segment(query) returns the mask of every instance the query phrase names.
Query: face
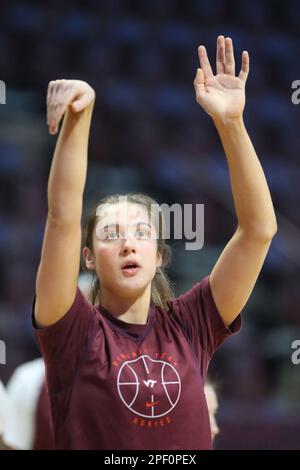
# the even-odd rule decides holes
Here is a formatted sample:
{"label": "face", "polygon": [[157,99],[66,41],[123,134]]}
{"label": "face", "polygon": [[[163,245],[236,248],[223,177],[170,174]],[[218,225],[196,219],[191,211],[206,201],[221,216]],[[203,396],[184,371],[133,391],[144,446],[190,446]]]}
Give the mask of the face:
{"label": "face", "polygon": [[[161,255],[157,253],[157,242],[155,228],[152,224],[146,208],[137,204],[119,202],[115,204],[107,204],[98,208],[98,217],[93,236],[93,254],[89,253],[87,267],[96,270],[101,286],[101,291],[105,294],[127,297],[135,297],[144,293],[146,289],[151,289],[151,282],[158,266],[161,266]],[[87,260],[87,250],[84,252]]]}
{"label": "face", "polygon": [[204,390],[208,408],[210,422],[211,432],[212,442],[219,433],[220,432],[216,419],[216,415],[218,408],[218,402],[216,394],[214,390],[211,385],[205,385]]}

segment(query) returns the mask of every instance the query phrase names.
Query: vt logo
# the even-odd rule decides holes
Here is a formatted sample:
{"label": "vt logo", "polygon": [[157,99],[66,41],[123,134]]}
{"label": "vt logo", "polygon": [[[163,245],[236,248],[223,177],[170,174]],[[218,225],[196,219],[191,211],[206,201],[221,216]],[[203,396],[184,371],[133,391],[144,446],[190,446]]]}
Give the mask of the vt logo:
{"label": "vt logo", "polygon": [[144,384],[148,387],[153,388],[154,386],[157,382],[156,380],[143,380]]}

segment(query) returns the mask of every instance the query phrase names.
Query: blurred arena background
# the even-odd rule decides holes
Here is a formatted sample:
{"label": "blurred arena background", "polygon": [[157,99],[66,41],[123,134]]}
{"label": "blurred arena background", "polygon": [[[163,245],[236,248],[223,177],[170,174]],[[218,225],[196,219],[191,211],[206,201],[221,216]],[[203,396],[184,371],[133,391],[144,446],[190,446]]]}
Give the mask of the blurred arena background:
{"label": "blurred arena background", "polygon": [[176,294],[181,294],[209,272],[235,228],[235,219],[225,158],[216,132],[209,118],[195,101],[193,83],[198,62],[197,45],[206,44],[211,61],[215,64],[215,39],[220,33],[233,38],[238,71],[242,49],[249,50],[251,67],[247,85],[246,124],[266,174],[277,214],[279,228],[255,290],[243,314],[244,324],[242,331],[215,354],[211,367],[211,376],[219,385],[219,421],[221,432],[214,446],[219,449],[300,449],[300,365],[293,365],[291,343],[300,337],[300,167],[299,163],[300,133],[299,128],[300,106],[293,105],[291,83],[300,78],[300,3],[296,1],[158,0],[11,1],[1,0],[0,79],[6,83],[6,104],[0,106],[0,337],[6,344],[7,365],[0,365],[0,377],[6,383],[17,365],[39,356],[31,328],[30,313],[47,209],[47,179],[56,139],[48,135],[45,118],[45,101],[48,81],[59,78],[76,78],[88,81],[96,89],[97,97],[90,142],[88,178],[85,195],[85,211],[94,202],[110,192],[145,191],[162,203],[205,203],[205,245],[201,251],[185,251],[183,242],[172,242],[174,257],[170,274],[177,286]]}

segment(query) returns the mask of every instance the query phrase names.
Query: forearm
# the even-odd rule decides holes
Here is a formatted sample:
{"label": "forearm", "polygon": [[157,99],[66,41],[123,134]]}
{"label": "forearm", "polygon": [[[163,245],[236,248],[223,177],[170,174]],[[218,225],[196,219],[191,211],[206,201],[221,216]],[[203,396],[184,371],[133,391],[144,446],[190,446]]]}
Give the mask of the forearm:
{"label": "forearm", "polygon": [[81,112],[75,113],[70,106],[66,112],[61,130],[57,141],[50,172],[48,184],[48,210],[52,217],[58,220],[68,220],[77,217],[81,217],[83,193],[86,179],[88,151],[88,143],[92,112],[94,102],[93,102]]}
{"label": "forearm", "polygon": [[257,236],[266,239],[272,238],[277,229],[275,214],[269,190],[263,170],[244,125],[242,117],[235,119],[229,120],[225,123],[220,121],[215,123],[217,129],[225,152],[229,168],[232,191],[238,222],[239,228],[245,231],[252,236]]}

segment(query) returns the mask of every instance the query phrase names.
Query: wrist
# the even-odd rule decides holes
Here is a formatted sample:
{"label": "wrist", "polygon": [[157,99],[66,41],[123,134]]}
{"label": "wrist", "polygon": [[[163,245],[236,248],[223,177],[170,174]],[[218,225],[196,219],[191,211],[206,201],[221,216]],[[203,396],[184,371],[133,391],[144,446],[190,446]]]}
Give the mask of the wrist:
{"label": "wrist", "polygon": [[225,117],[219,116],[213,117],[213,121],[218,131],[225,130],[238,130],[244,127],[243,115],[238,115],[240,116],[229,117]]}

